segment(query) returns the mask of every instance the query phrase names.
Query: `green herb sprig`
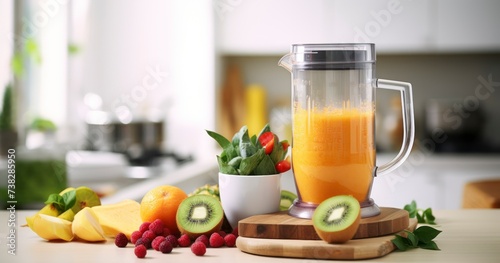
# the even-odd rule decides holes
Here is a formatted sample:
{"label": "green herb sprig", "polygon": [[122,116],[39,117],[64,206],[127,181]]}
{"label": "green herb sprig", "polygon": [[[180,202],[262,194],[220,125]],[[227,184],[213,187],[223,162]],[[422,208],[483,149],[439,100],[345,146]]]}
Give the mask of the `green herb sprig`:
{"label": "green herb sprig", "polygon": [[421,226],[412,232],[408,231],[405,231],[406,237],[398,234],[395,239],[391,240],[394,245],[400,250],[405,251],[412,248],[418,248],[433,250],[440,250],[439,248],[433,239],[443,231],[441,231],[429,226]]}
{"label": "green herb sprig", "polygon": [[422,223],[426,224],[435,225],[435,218],[433,214],[432,213],[432,209],[430,208],[425,209],[425,210],[417,208],[417,205],[415,200],[414,199],[411,203],[404,206],[404,209],[409,212],[409,216],[410,218],[414,218],[416,217],[418,221],[418,223]]}
{"label": "green herb sprig", "polygon": [[[440,250],[439,248],[433,239],[442,232],[430,226],[422,226],[417,228],[412,232],[405,230],[403,235],[397,234],[395,238],[391,241],[399,250],[404,251],[413,248],[419,248],[433,250]],[[416,217],[419,223],[435,225],[435,218],[432,213],[432,209],[428,208],[424,210],[418,208],[415,199],[411,203],[404,206],[404,209],[409,212],[409,217],[414,218]]]}

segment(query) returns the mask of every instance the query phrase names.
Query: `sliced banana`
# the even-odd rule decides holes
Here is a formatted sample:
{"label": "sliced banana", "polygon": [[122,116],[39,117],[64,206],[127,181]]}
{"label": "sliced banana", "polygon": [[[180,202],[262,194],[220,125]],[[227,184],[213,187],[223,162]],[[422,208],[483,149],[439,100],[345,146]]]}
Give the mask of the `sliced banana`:
{"label": "sliced banana", "polygon": [[74,219],[72,225],[72,230],[75,236],[85,241],[94,242],[105,241],[106,239],[104,232],[100,224],[98,218],[94,212],[90,207],[86,207],[82,209],[82,210],[75,214]]}
{"label": "sliced banana", "polygon": [[72,223],[67,220],[52,216],[43,214],[36,214],[33,219],[32,230],[39,236],[47,240],[58,240],[71,241],[74,237],[72,230]]}

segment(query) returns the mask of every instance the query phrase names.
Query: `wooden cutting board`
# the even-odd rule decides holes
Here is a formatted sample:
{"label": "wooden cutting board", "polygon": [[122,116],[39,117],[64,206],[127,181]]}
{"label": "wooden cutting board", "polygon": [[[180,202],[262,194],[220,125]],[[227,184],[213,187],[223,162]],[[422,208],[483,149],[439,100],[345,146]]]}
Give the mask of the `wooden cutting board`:
{"label": "wooden cutting board", "polygon": [[[270,214],[257,215],[239,221],[238,228],[239,235],[243,237],[256,238],[279,239],[319,240],[320,239],[317,235],[312,224],[312,220],[306,219],[296,218],[289,215],[286,211]],[[360,225],[354,239],[358,239],[365,238],[382,236],[398,232],[406,229],[409,225],[409,215],[407,211],[395,208],[381,207],[381,214],[375,217],[365,218],[361,219]]]}
{"label": "wooden cutting board", "polygon": [[[361,239],[354,239],[342,244],[329,244],[321,240],[305,240],[283,239],[273,239],[238,237],[236,241],[236,245],[242,252],[264,256],[285,257],[315,259],[331,259],[342,260],[365,259],[382,257],[392,252],[395,248],[391,241],[395,236],[392,234],[385,236]],[[417,220],[411,219],[407,230],[413,231],[417,224]]]}

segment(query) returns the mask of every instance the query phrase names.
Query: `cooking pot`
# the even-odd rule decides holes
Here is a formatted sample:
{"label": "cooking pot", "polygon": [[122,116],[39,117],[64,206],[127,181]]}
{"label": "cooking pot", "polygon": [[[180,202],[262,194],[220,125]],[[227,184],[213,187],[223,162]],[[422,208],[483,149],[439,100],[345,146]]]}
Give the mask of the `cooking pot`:
{"label": "cooking pot", "polygon": [[132,165],[145,165],[152,164],[155,158],[162,156],[162,144],[164,140],[164,122],[142,121],[135,121],[127,124],[118,122],[102,124],[88,124],[88,139],[87,150],[108,151],[125,154]]}

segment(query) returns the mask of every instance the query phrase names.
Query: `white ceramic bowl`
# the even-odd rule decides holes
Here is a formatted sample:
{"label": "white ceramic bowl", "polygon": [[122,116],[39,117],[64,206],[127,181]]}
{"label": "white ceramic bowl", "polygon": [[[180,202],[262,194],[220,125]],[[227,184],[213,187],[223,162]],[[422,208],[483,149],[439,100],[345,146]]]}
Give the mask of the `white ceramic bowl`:
{"label": "white ceramic bowl", "polygon": [[237,227],[239,220],[255,215],[271,213],[279,211],[281,190],[281,174],[256,176],[252,175],[245,176],[239,175],[231,175],[219,173],[219,186],[221,202],[224,212],[229,223],[233,228]]}

